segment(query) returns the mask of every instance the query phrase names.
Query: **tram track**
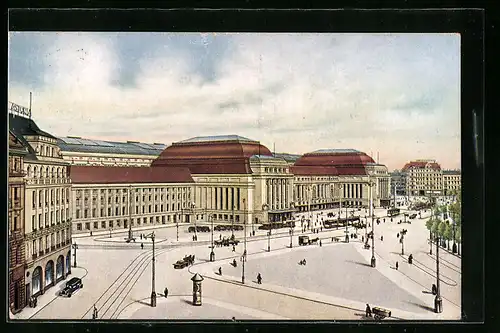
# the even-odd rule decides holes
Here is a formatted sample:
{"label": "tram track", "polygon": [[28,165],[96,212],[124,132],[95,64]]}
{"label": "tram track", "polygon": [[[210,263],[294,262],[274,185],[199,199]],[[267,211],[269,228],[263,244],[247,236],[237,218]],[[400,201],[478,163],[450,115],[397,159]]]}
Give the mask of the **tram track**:
{"label": "tram track", "polygon": [[[445,259],[441,257],[439,259],[440,263],[443,262],[442,265],[447,267],[452,270],[460,274],[461,274],[461,267],[460,267]],[[435,255],[431,255],[426,252],[426,255],[433,259],[434,260],[436,260],[436,256]]]}
{"label": "tram track", "polygon": [[[431,291],[431,289],[427,286],[418,281],[407,274],[406,274],[401,271],[398,271],[402,274],[415,283],[419,285],[424,288],[425,291]],[[459,308],[461,308],[461,305],[458,304],[446,297],[441,294],[442,299],[444,299],[455,306]],[[390,261],[385,258],[386,257],[381,256],[379,252],[375,252],[379,258],[383,260],[389,265],[391,264]],[[403,257],[404,258],[400,253],[399,256]],[[436,277],[435,275],[431,275],[431,276]]]}
{"label": "tram track", "polygon": [[[149,262],[152,258],[152,250],[146,250],[146,251],[136,256],[124,270],[109,286],[86,312],[82,315],[81,319],[83,319],[91,313],[95,305],[98,311],[98,318],[104,318],[108,312],[112,315],[116,312],[116,308],[113,312],[109,312],[120,297],[123,295],[124,300],[148,265]],[[154,257],[169,251],[169,249],[165,249],[161,250],[157,250]],[[130,286],[131,281],[136,278],[135,282]],[[123,300],[121,301],[118,306],[122,304]]]}

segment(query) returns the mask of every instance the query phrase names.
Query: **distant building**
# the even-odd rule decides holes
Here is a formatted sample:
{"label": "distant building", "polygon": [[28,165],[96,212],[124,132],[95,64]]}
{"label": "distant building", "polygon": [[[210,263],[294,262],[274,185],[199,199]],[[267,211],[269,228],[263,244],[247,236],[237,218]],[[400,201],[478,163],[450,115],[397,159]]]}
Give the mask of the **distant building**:
{"label": "distant building", "polygon": [[79,137],[61,137],[57,139],[57,144],[60,148],[63,160],[67,161],[71,165],[94,166],[150,166],[152,161],[154,161],[166,147],[164,144],[156,143],[152,144],[142,143],[134,141],[121,142],[87,139]]}
{"label": "distant building", "polygon": [[443,170],[443,194],[446,195],[457,194],[461,189],[461,174],[460,170]]}
{"label": "distant building", "polygon": [[71,273],[70,263],[71,227],[70,197],[71,185],[68,169],[68,163],[64,162],[57,144],[57,138],[39,128],[31,118],[31,110],[19,112],[27,109],[10,102],[9,119],[9,129],[22,143],[28,150],[24,158],[23,168],[25,184],[24,229],[25,250],[26,254],[25,277],[25,305],[30,297],[40,295]]}
{"label": "distant building", "polygon": [[9,273],[8,290],[9,306],[12,313],[14,314],[20,311],[26,306],[25,283],[25,267],[26,263],[24,225],[25,192],[24,171],[24,157],[28,152],[27,148],[19,138],[11,131],[9,133],[9,154],[8,207],[8,268]]}
{"label": "distant building", "polygon": [[443,193],[443,174],[440,165],[434,160],[416,160],[405,164],[402,170],[406,176],[406,191],[407,195],[413,195],[422,196],[431,194],[440,195]]}
{"label": "distant building", "polygon": [[395,170],[390,174],[391,180],[391,195],[404,196],[406,195],[406,173],[399,170]]}

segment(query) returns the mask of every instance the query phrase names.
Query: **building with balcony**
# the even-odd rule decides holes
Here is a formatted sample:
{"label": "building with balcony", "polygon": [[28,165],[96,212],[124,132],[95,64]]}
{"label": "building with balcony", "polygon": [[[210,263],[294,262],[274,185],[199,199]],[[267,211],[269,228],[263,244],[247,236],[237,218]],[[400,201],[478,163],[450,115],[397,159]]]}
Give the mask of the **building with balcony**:
{"label": "building with balcony", "polygon": [[78,233],[96,231],[109,231],[126,230],[131,227],[164,225],[179,222],[189,222],[193,212],[190,205],[193,201],[193,187],[194,183],[188,169],[175,167],[156,168],[146,167],[113,167],[91,166],[71,166],[70,175],[72,182],[73,232]]}
{"label": "building with balcony", "polygon": [[20,113],[19,109],[28,110],[11,102],[9,113],[9,127],[11,132],[27,147],[28,151],[24,158],[23,168],[25,175],[25,182],[24,233],[26,258],[25,285],[25,299],[41,294],[71,273],[70,263],[71,223],[70,197],[71,185],[68,169],[69,165],[62,158],[60,149],[57,145],[57,138],[39,128],[31,118],[31,111]]}
{"label": "building with balcony", "polygon": [[67,161],[71,165],[94,166],[149,166],[166,147],[164,144],[156,143],[152,144],[142,143],[135,141],[119,142],[87,139],[79,137],[63,137],[57,138],[57,145],[59,146],[63,160]]}
{"label": "building with balcony", "polygon": [[9,166],[8,170],[9,174],[8,187],[9,198],[8,203],[8,266],[9,270],[8,293],[10,311],[14,314],[22,310],[26,306],[25,281],[25,269],[26,261],[24,231],[24,212],[25,194],[24,171],[24,157],[28,152],[27,148],[19,138],[11,131],[9,133]]}
{"label": "building with balcony", "polygon": [[461,174],[460,170],[444,170],[442,171],[443,175],[443,195],[448,195],[457,194],[461,189]]}
{"label": "building with balcony", "polygon": [[417,160],[406,163],[402,170],[406,176],[406,195],[421,196],[432,194],[437,195],[441,195],[443,191],[443,174],[440,165],[434,160]]}

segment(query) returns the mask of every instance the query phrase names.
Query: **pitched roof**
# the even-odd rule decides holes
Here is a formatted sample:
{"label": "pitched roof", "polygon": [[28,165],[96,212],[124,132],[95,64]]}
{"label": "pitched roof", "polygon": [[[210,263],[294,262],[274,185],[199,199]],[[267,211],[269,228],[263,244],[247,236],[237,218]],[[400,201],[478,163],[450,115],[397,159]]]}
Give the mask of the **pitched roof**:
{"label": "pitched roof", "polygon": [[188,168],[163,167],[152,168],[150,167],[122,167],[90,166],[71,166],[69,172],[72,183],[77,184],[109,184],[132,183],[194,183]]}
{"label": "pitched roof", "polygon": [[132,141],[121,142],[87,139],[79,137],[59,137],[57,143],[63,152],[77,152],[118,154],[141,155],[145,155],[158,156],[166,147],[166,145],[157,143],[153,144],[144,143]]}
{"label": "pitched roof", "polygon": [[405,164],[402,170],[403,171],[405,171],[411,168],[418,168],[422,169],[427,167],[431,168],[435,170],[441,170],[441,168],[439,164],[434,161],[428,160],[418,160],[416,161],[411,161]]}

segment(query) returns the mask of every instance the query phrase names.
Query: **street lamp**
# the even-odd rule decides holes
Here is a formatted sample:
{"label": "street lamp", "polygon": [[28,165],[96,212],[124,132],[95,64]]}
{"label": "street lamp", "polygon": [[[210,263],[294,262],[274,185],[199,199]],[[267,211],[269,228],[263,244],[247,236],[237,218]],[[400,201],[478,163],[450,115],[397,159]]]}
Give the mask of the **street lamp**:
{"label": "street lamp", "polygon": [[406,233],[407,232],[403,229],[401,232],[401,236],[400,240],[402,247],[401,254],[404,255],[404,237]]}
{"label": "street lamp", "polygon": [[78,245],[76,244],[76,240],[74,244],[72,244],[72,248],[74,249],[74,266],[76,269],[77,265],[77,260],[76,262],[77,255],[76,250],[78,249]]}
{"label": "street lamp", "polygon": [[192,203],[191,201],[190,206],[192,213],[192,215],[194,220],[195,230],[195,241],[197,241],[197,220],[195,215],[195,211],[196,205],[193,201]]}
{"label": "street lamp", "polygon": [[[294,217],[290,225],[290,231],[289,229],[290,237],[290,248],[294,247],[293,246],[292,240],[294,224],[295,224],[295,219]],[[290,206],[293,211],[295,211],[295,206],[293,202],[292,203],[291,201]],[[293,212],[292,215],[293,217]]]}
{"label": "street lamp", "polygon": [[179,218],[177,218],[177,214],[175,214],[174,217],[176,221],[176,239],[178,243],[179,240]]}
{"label": "street lamp", "polygon": [[247,254],[246,233],[246,208],[245,204],[246,200],[244,198],[243,200],[244,212],[243,216],[244,222],[244,252],[242,258],[242,284],[246,283],[245,282],[245,263]]}
{"label": "street lamp", "polygon": [[129,186],[129,208],[129,221],[128,240],[130,241],[133,239],[132,226],[131,212],[132,204],[132,199],[131,186]]}
{"label": "street lamp", "polygon": [[155,282],[155,235],[154,230],[153,232],[143,237],[147,238],[151,236],[152,242],[153,251],[152,254],[152,283],[151,302],[151,307],[156,307],[156,301]]}
{"label": "street lamp", "polygon": [[211,222],[211,247],[210,258],[210,262],[212,262],[215,260],[214,245],[214,238],[213,234],[214,230],[214,223],[215,214],[211,214],[210,216]]}
{"label": "street lamp", "polygon": [[234,222],[235,218],[234,211],[235,207],[233,204],[232,208],[232,212],[231,227],[232,239],[234,239]]}
{"label": "street lamp", "polygon": [[376,266],[376,259],[374,253],[374,241],[375,237],[374,230],[374,221],[373,202],[373,190],[374,182],[370,181],[368,184],[370,188],[370,213],[372,221],[372,229],[371,233],[372,241],[372,252],[371,263],[371,267],[375,268]]}

